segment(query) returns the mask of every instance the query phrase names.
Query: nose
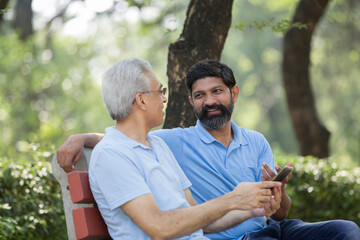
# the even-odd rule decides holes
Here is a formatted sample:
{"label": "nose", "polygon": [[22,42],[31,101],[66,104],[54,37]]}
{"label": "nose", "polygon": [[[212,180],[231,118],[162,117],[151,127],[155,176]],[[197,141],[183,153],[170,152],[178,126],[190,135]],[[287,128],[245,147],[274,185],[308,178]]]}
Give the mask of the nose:
{"label": "nose", "polygon": [[162,95],[163,101],[163,103],[166,103],[167,101],[167,96],[166,95]]}
{"label": "nose", "polygon": [[211,96],[212,95],[207,95],[205,101],[204,100],[204,105],[206,105],[211,106],[215,104],[217,100],[215,100],[217,99]]}

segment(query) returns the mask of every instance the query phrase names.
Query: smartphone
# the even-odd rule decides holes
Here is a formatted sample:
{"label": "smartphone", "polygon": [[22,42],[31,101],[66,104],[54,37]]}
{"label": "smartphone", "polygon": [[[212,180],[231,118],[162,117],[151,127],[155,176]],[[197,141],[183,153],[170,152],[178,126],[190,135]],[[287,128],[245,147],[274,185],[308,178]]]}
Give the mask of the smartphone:
{"label": "smartphone", "polygon": [[284,167],[283,167],[281,171],[271,180],[273,181],[277,181],[281,182],[293,171],[293,167],[286,166]]}

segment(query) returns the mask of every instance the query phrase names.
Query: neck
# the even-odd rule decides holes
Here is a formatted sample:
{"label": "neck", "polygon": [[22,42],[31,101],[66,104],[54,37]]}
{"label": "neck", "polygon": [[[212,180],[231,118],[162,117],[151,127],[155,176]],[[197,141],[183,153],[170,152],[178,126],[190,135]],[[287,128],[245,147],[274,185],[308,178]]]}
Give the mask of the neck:
{"label": "neck", "polygon": [[230,144],[233,139],[233,134],[231,126],[231,121],[229,121],[225,126],[221,128],[216,130],[212,129],[205,128],[214,138],[220,142],[227,148],[228,148]]}
{"label": "neck", "polygon": [[124,118],[125,119],[116,120],[116,123],[115,128],[130,138],[138,142],[150,147],[150,145],[146,138],[147,135],[151,128],[147,127],[145,122],[142,118],[138,117],[131,113],[128,117]]}

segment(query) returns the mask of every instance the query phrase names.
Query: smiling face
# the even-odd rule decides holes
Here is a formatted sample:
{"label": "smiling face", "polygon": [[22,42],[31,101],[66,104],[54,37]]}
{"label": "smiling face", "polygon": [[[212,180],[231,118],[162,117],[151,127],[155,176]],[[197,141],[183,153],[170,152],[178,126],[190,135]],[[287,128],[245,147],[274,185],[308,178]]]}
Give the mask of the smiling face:
{"label": "smiling face", "polygon": [[215,130],[220,129],[226,125],[230,121],[233,108],[234,104],[237,100],[239,90],[237,86],[234,86],[231,90],[224,84],[223,80],[219,77],[206,77],[195,81],[192,86],[192,93],[189,99],[190,102],[193,106],[195,114],[202,124],[206,128]]}

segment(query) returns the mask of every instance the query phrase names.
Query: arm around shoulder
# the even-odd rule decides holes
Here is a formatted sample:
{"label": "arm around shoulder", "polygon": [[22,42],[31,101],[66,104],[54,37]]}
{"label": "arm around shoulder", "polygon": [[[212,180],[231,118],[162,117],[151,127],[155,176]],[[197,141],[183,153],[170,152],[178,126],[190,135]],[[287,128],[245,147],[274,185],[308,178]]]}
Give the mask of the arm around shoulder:
{"label": "arm around shoulder", "polygon": [[69,172],[74,169],[75,164],[82,158],[84,147],[88,147],[93,148],[104,136],[104,134],[94,133],[86,133],[84,134],[76,134],[69,136],[67,140],[60,146],[56,153],[57,155],[57,161],[62,168],[63,168],[65,172]]}

